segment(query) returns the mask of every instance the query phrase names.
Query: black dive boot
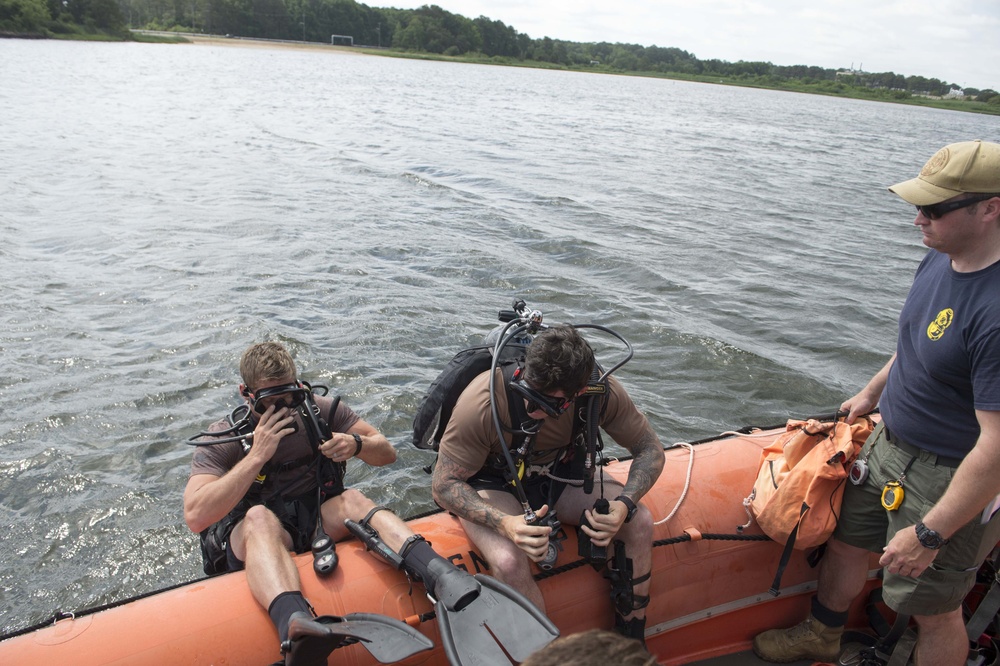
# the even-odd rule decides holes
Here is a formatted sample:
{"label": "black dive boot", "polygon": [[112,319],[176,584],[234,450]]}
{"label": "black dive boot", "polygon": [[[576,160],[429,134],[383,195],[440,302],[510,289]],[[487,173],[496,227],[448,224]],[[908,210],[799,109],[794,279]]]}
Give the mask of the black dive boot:
{"label": "black dive boot", "polygon": [[324,666],[327,662],[327,656],[346,639],[342,636],[335,635],[319,618],[314,617],[312,607],[299,591],[289,591],[279,594],[269,605],[268,612],[278,631],[281,651],[284,657],[283,661],[277,663],[287,666]]}
{"label": "black dive boot", "polygon": [[401,549],[400,554],[406,570],[419,577],[424,583],[428,593],[450,611],[460,611],[478,598],[480,591],[480,584],[475,578],[435,552],[427,541],[418,535],[408,540]]}

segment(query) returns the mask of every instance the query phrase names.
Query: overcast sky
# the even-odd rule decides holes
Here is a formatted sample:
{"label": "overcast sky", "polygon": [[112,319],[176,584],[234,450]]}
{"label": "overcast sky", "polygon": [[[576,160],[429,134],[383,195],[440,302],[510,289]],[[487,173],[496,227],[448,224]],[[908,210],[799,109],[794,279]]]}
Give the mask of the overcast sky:
{"label": "overcast sky", "polygon": [[768,61],[778,65],[804,64],[836,69],[852,67],[869,71],[926,76],[962,86],[1000,90],[1000,0],[604,0],[440,0],[434,1],[406,0],[381,4],[377,0],[365,4],[410,9],[433,3],[450,12],[472,19],[482,15],[498,20],[533,38],[548,37],[576,42],[606,41],[681,48],[701,59]]}

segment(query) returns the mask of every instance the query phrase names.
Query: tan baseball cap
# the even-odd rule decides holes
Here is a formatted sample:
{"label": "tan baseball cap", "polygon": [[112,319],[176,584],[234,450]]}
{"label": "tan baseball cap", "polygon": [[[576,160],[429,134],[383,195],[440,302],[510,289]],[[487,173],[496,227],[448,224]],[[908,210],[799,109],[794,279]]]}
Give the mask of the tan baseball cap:
{"label": "tan baseball cap", "polygon": [[1000,193],[1000,144],[977,140],[951,144],[940,149],[924,166],[917,177],[887,188],[909,203],[916,205],[932,205],[965,193]]}

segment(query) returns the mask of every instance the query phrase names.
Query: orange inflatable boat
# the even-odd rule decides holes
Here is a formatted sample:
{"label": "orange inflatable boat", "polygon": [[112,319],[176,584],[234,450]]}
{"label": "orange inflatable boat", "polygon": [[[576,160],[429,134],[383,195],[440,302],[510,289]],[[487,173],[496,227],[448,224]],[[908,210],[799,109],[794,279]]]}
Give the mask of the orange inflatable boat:
{"label": "orange inflatable boat", "polygon": [[[738,536],[736,527],[748,521],[742,502],[753,486],[762,450],[786,429],[782,427],[744,434],[733,434],[667,450],[665,468],[655,488],[642,500],[658,523],[655,529],[651,601],[647,610],[647,645],[662,665],[686,664],[748,649],[755,632],[797,622],[806,613],[816,577],[804,551],[795,551],[783,577],[779,597],[768,593],[783,547],[765,538],[755,524]],[[265,665],[279,660],[277,634],[267,615],[252,599],[242,571],[192,582],[95,612],[84,612],[0,641],[0,664],[145,665]],[[314,575],[310,553],[297,557],[304,593],[319,614],[375,613],[406,621],[436,645],[399,663],[447,665],[432,607],[421,584],[415,584],[352,540],[338,544],[339,568],[323,580]],[[554,569],[537,573],[549,616],[564,635],[592,628],[611,628],[612,616],[608,581],[578,557],[575,528],[565,526],[559,534],[560,553]],[[409,521],[414,531],[425,536],[439,553],[472,572],[490,573],[483,558],[472,548],[456,518],[441,512]],[[360,645],[351,645],[333,651],[329,664],[366,665],[378,663]],[[608,463],[603,472],[625,482],[629,461]],[[861,605],[852,612],[852,624],[866,623]],[[872,559],[872,588],[878,560]]]}

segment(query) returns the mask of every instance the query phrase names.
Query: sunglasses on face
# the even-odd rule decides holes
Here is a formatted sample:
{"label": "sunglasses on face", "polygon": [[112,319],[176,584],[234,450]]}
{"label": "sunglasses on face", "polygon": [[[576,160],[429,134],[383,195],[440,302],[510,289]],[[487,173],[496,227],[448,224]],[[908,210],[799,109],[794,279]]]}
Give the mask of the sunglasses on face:
{"label": "sunglasses on face", "polygon": [[981,195],[983,196],[972,197],[955,201],[921,206],[919,205],[915,206],[918,212],[926,218],[930,220],[936,220],[953,211],[971,206],[979,202],[992,198],[997,195]]}
{"label": "sunglasses on face", "polygon": [[292,409],[302,404],[307,396],[308,389],[297,382],[263,389],[256,392],[248,388],[253,410],[259,414],[263,414],[267,407],[264,403],[265,399],[280,396],[282,397],[274,403],[276,409],[285,408]]}
{"label": "sunglasses on face", "polygon": [[560,416],[571,406],[573,401],[569,399],[547,395],[532,388],[521,379],[515,379],[510,382],[509,387],[528,401],[527,412],[531,413],[540,410],[549,416],[554,418]]}

